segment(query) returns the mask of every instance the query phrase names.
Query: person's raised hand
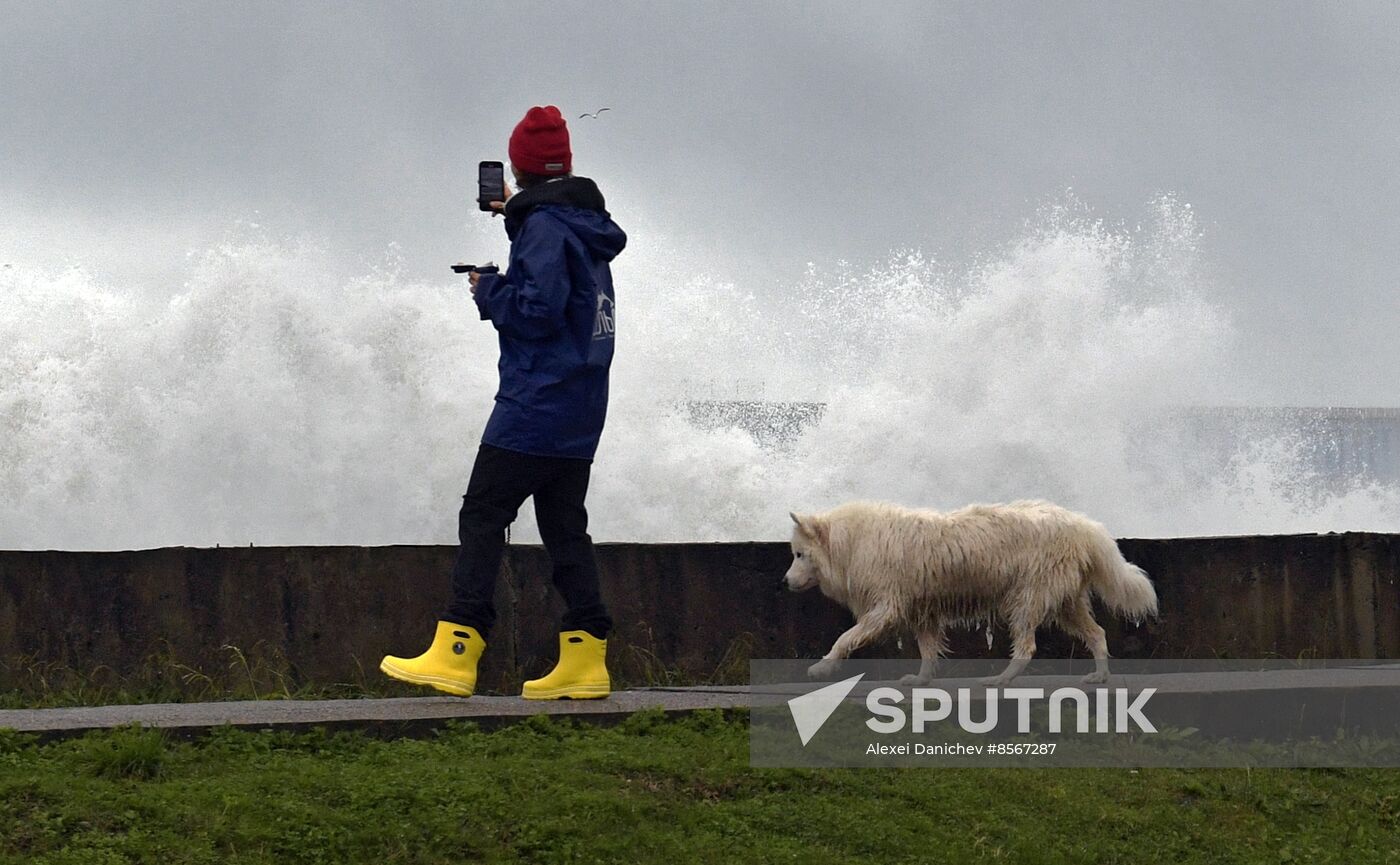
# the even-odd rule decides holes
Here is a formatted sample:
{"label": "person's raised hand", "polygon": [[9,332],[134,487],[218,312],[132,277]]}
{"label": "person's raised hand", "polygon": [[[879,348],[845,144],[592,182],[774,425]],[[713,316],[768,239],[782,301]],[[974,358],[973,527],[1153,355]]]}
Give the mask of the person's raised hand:
{"label": "person's raised hand", "polygon": [[504,200],[498,201],[492,201],[488,203],[493,211],[493,216],[504,213],[505,205],[513,194],[508,181],[503,181],[502,186],[504,193]]}

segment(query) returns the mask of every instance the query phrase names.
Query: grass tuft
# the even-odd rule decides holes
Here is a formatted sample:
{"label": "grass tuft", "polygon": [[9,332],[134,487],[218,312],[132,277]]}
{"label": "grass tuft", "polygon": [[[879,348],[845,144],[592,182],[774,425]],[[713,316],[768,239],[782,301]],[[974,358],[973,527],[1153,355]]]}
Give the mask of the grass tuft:
{"label": "grass tuft", "polygon": [[78,742],[80,764],[95,777],[110,779],[154,780],[160,777],[166,759],[167,747],[164,733],[158,730],[132,725],[105,733],[86,736]]}

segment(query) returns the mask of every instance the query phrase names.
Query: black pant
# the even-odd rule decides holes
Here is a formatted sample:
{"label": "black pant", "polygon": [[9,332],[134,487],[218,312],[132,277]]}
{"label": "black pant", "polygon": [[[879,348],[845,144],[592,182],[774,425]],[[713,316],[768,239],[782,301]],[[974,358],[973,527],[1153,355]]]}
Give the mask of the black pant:
{"label": "black pant", "polygon": [[533,496],[540,535],[552,561],[554,584],[568,605],[561,630],[583,630],[600,639],[606,638],[613,624],[601,599],[591,536],[587,532],[587,514],[584,504],[592,465],[589,460],[533,456],[482,444],[475,462],[459,518],[459,549],[453,576],[453,599],[443,619],[476,628],[485,639],[496,618],[493,600],[504,547],[505,533],[526,498]]}

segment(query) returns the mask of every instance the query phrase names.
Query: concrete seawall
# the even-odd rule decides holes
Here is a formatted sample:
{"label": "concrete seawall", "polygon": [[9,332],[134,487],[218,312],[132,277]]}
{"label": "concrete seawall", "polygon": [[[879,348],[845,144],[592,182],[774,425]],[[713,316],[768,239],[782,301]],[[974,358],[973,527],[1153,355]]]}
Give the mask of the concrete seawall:
{"label": "concrete seawall", "polygon": [[[166,674],[220,681],[271,673],[289,685],[378,681],[377,662],[384,653],[414,654],[421,650],[445,598],[454,549],[448,547],[175,548],[133,552],[0,552],[0,689],[14,688],[49,669],[128,677],[159,659]],[[1122,657],[1263,657],[1400,658],[1400,535],[1346,534],[1119,541],[1126,557],[1146,569],[1158,588],[1162,619],[1137,625],[1116,620],[1100,609],[1113,654]],[[848,615],[815,592],[796,596],[779,590],[778,581],[790,561],[786,543],[732,544],[603,544],[597,549],[606,595],[619,626],[610,656],[615,670],[632,681],[656,681],[671,672],[713,681],[742,679],[748,657],[818,657],[850,622]],[[510,547],[496,598],[500,615],[482,672],[485,688],[503,686],[546,669],[554,656],[558,602],[551,590],[547,557],[538,546]],[[999,630],[990,653],[983,634],[959,633],[952,643],[956,656],[1006,655],[1007,635]],[[1040,637],[1041,656],[1064,657],[1084,652],[1050,629]],[[872,648],[867,656],[913,656],[912,639]]]}

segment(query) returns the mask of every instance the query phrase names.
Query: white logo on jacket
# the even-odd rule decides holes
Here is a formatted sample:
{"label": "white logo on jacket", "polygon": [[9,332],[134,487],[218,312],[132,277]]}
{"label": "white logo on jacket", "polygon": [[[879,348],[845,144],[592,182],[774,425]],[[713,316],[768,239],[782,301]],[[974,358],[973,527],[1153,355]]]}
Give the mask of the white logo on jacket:
{"label": "white logo on jacket", "polygon": [[612,337],[615,332],[615,321],[614,317],[615,307],[614,300],[600,290],[597,295],[597,309],[593,339],[604,339]]}

